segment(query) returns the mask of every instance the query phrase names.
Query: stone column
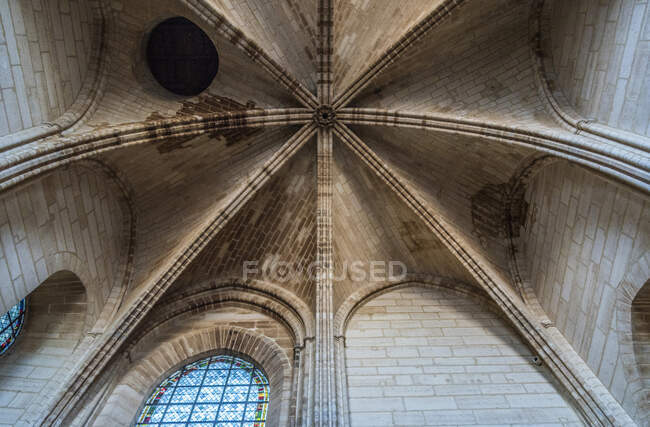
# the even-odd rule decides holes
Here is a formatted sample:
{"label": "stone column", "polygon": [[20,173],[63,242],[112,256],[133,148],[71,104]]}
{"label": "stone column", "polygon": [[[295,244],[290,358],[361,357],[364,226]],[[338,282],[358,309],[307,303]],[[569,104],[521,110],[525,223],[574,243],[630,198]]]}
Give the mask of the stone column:
{"label": "stone column", "polygon": [[336,402],[335,383],[332,279],[333,275],[332,256],[332,145],[333,137],[332,126],[335,120],[335,113],[330,106],[332,94],[332,44],[333,0],[319,0],[318,96],[319,106],[314,113],[314,122],[319,126],[317,146],[317,251],[316,297],[315,306],[316,323],[315,334],[315,385],[313,426],[336,426]]}
{"label": "stone column", "polygon": [[319,36],[318,59],[318,80],[317,84],[318,98],[320,105],[330,105],[332,101],[332,65],[333,37],[332,33],[333,23],[333,0],[319,0],[318,19]]}
{"label": "stone column", "polygon": [[336,404],[334,384],[334,335],[333,331],[332,250],[332,142],[333,136],[331,127],[322,126],[318,132],[318,140],[317,193],[318,197],[317,216],[317,263],[315,312],[316,316],[316,352],[315,356],[316,370],[314,420],[314,426],[336,426]]}

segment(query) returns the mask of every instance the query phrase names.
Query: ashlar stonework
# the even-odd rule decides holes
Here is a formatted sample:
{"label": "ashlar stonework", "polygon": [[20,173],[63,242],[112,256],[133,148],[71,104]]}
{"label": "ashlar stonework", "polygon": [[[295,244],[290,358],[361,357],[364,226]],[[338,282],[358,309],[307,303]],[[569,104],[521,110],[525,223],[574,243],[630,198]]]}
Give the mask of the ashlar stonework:
{"label": "ashlar stonework", "polygon": [[[643,0],[0,0],[0,313],[25,299],[27,308],[21,333],[0,357],[0,425],[134,426],[156,386],[183,366],[216,355],[232,355],[255,365],[269,382],[267,426],[389,426],[478,425],[649,426],[650,415],[650,2]],[[202,29],[218,52],[218,72],[207,89],[195,96],[172,95],[157,82],[147,64],[148,35],[159,23],[181,16]]]}

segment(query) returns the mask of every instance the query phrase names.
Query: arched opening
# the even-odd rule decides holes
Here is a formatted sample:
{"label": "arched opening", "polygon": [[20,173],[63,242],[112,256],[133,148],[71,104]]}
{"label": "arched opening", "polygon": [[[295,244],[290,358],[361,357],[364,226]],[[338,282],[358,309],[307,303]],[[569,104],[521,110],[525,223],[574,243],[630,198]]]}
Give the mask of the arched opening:
{"label": "arched opening", "polygon": [[151,31],[147,44],[147,61],[151,72],[160,85],[174,94],[185,96],[194,96],[199,94],[209,87],[217,74],[219,61],[217,51],[211,39],[204,31],[191,21],[183,17],[175,17],[166,20],[159,24]]}
{"label": "arched opening", "polygon": [[135,421],[136,426],[158,425],[158,423],[186,423],[186,425],[196,425],[216,422],[239,426],[247,426],[253,424],[263,425],[266,420],[270,396],[270,386],[266,375],[257,363],[231,354],[216,354],[185,365],[157,385],[151,395],[144,404],[142,409]]}
{"label": "arched opening", "polygon": [[549,324],[555,327],[630,416],[636,420],[636,395],[638,388],[631,338],[631,302],[640,286],[647,278],[643,270],[648,250],[648,221],[650,210],[643,196],[590,170],[565,161],[558,161],[544,167],[527,182],[524,199],[528,206],[527,216],[521,228],[516,254],[524,269],[527,295],[530,306],[536,310],[541,320],[547,317]]}
{"label": "arched opening", "polygon": [[0,288],[0,313],[4,313],[21,300],[26,299],[26,315],[23,329],[13,345],[0,358],[0,424],[35,423],[63,390],[64,385],[97,335],[102,334],[125,294],[130,272],[129,263],[133,248],[133,216],[123,187],[108,168],[99,163],[91,162],[58,169],[26,184],[3,193],[0,204],[10,215],[4,217],[0,232],[3,260],[0,264],[0,274],[3,278]]}
{"label": "arched opening", "polygon": [[632,302],[631,313],[632,336],[633,342],[634,354],[640,377],[641,388],[642,387],[638,419],[643,424],[650,416],[650,280],[647,280]]}
{"label": "arched opening", "polygon": [[26,309],[26,301],[23,299],[13,306],[4,315],[0,316],[0,355],[1,355],[8,351],[15,343],[23,328]]}
{"label": "arched opening", "polygon": [[[100,56],[103,34],[103,13],[95,2],[84,0],[46,0],[41,2],[15,2],[3,9],[4,28],[0,30],[0,40],[14,40],[14,50],[3,47],[2,55],[11,59],[11,65],[17,66],[9,73],[3,75],[3,98],[0,102],[0,111],[7,111],[6,118],[0,119],[0,137],[28,129],[39,134],[38,127],[44,132],[55,123],[63,127],[71,126],[95,97],[97,90],[96,83],[100,65]],[[30,97],[28,103],[20,104],[22,96]],[[20,42],[26,33],[30,42]],[[8,25],[13,18],[14,25]]]}
{"label": "arched opening", "polygon": [[[574,110],[584,118],[619,129],[647,136],[650,129],[645,109],[637,105],[637,99],[648,99],[650,87],[643,82],[647,74],[643,71],[646,63],[645,52],[644,24],[648,18],[648,8],[633,2],[622,4],[614,0],[606,0],[586,3],[557,0],[547,0],[543,2],[541,34],[541,45],[546,78],[553,83],[553,95],[559,103]],[[625,60],[621,59],[619,48],[625,50]],[[624,95],[634,87],[635,96]]]}
{"label": "arched opening", "polygon": [[540,366],[534,355],[518,335],[484,299],[449,289],[414,283],[394,286],[374,294],[360,304],[349,319],[345,333],[345,371],[348,385],[350,422],[352,426],[373,425],[394,425],[406,421],[412,425],[527,424],[581,423],[581,418],[564,397],[547,368]]}
{"label": "arched opening", "polygon": [[66,364],[83,338],[86,332],[94,322],[94,310],[84,286],[76,275],[69,271],[60,271],[52,275],[29,295],[25,299],[27,313],[23,330],[14,343],[0,358],[0,412],[4,413],[3,422],[15,423],[29,405],[33,404],[41,391],[48,387],[48,383],[55,378],[60,369]]}
{"label": "arched opening", "polygon": [[[148,411],[157,393],[160,399],[173,398],[176,392],[159,394],[159,386],[191,363],[213,356],[234,356],[258,368],[267,380],[270,392],[266,414],[266,425],[288,425],[292,398],[293,368],[291,364],[295,343],[285,325],[260,308],[256,309],[250,304],[241,304],[234,302],[197,307],[191,311],[175,312],[171,305],[164,305],[160,314],[171,311],[171,317],[160,318],[154,313],[137,333],[124,351],[125,357],[118,358],[96,383],[98,389],[88,395],[103,395],[97,405],[83,404],[67,422],[87,425],[118,425],[155,423],[142,417],[143,411]],[[241,420],[215,420],[220,414],[209,410],[202,414],[210,418],[214,412],[215,419],[207,423],[239,422],[233,425],[248,425]],[[190,404],[185,401],[178,401],[169,419],[183,418],[186,413],[178,406]],[[225,388],[219,391],[212,388],[212,392],[220,391],[222,397],[226,397]],[[185,423],[194,421],[188,411]],[[236,411],[231,411],[221,417],[235,416]],[[210,384],[210,387],[225,387],[227,384]],[[158,411],[151,411],[151,417],[158,416]],[[244,402],[232,400],[232,404]],[[196,402],[202,405],[211,402]],[[168,412],[162,412],[163,419]]]}

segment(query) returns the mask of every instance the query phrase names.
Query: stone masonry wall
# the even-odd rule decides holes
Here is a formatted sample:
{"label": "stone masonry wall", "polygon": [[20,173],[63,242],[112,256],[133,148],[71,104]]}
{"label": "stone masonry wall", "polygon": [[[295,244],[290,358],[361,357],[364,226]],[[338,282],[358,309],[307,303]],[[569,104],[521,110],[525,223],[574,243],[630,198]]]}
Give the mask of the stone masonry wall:
{"label": "stone masonry wall", "polygon": [[444,21],[440,26],[435,28],[422,40],[380,74],[359,96],[351,106],[378,108],[424,113],[428,112],[448,114],[458,118],[475,118],[518,127],[525,126],[537,126],[541,123],[551,124],[544,105],[538,94],[538,89],[535,81],[528,38],[530,1],[497,0],[499,1],[472,2],[458,12],[455,19]]}
{"label": "stone masonry wall", "polygon": [[[647,397],[650,393],[650,278],[644,285],[638,293],[632,305],[632,324],[633,342],[635,361],[639,370],[642,385]],[[637,418],[645,417],[645,423],[650,422],[650,399],[646,398],[641,404],[639,410],[641,415]]]}
{"label": "stone masonry wall", "polygon": [[553,164],[540,172],[532,181],[525,196],[529,206],[525,227],[521,234],[521,252],[529,274],[532,287],[546,313],[576,351],[629,413],[634,414],[634,404],[624,368],[624,361],[620,353],[616,322],[616,308],[617,290],[629,268],[648,251],[650,234],[650,205],[646,198],[610,183],[582,168],[562,162]]}
{"label": "stone masonry wall", "polygon": [[528,425],[532,424],[581,425],[580,418],[559,392],[547,370],[531,363],[532,354],[513,330],[497,315],[473,298],[438,288],[412,287],[389,291],[367,302],[352,316],[346,334],[346,364],[352,426],[433,425]]}
{"label": "stone masonry wall", "polygon": [[92,14],[87,0],[63,0],[59,1],[45,0],[24,1],[16,0],[0,0],[0,136],[26,129],[55,119],[66,111],[76,99],[87,73],[91,47],[91,28]]}
{"label": "stone masonry wall", "polygon": [[26,322],[24,328],[15,344],[0,360],[0,425],[13,425],[43,389],[48,387],[48,381],[56,377],[60,377],[59,371],[73,353],[83,335],[84,330],[88,323],[93,323],[92,313],[88,313],[89,307],[86,293],[82,283],[71,273],[56,273],[29,296]]}
{"label": "stone masonry wall", "polygon": [[124,2],[112,2],[114,19],[106,41],[109,60],[109,72],[97,108],[80,129],[91,130],[120,124],[147,120],[151,118],[172,117],[183,113],[189,103],[199,103],[201,97],[182,97],[165,90],[152,76],[146,60],[146,43],[149,32],[158,24],[169,17],[185,16],[204,30],[214,43],[219,56],[219,70],[210,87],[203,92],[202,96],[212,97],[222,110],[236,110],[267,107],[297,106],[296,102],[286,89],[282,88],[257,64],[228,40],[217,33],[211,24],[198,15],[183,2],[175,0],[141,0]]}
{"label": "stone masonry wall", "polygon": [[570,1],[556,0],[550,2],[552,13],[550,36],[552,40],[551,52],[558,85],[574,108],[583,116],[614,127],[644,135],[650,135],[650,117],[648,113],[650,106],[650,70],[648,66],[650,54],[650,7],[647,0],[610,0],[598,1],[582,0]]}
{"label": "stone masonry wall", "polygon": [[349,85],[393,44],[397,42],[408,30],[441,4],[442,0],[410,0],[406,2],[398,2],[391,0],[367,0],[359,1],[335,0],[333,4],[334,8],[333,62],[335,83],[334,91],[338,94]]}
{"label": "stone masonry wall", "polygon": [[122,285],[128,247],[127,232],[130,219],[119,189],[106,174],[82,166],[59,170],[29,184],[6,193],[0,198],[0,244],[2,251],[0,258],[0,312],[4,312],[33,291],[52,274],[62,269],[70,270],[79,277],[93,297],[98,312],[107,300],[113,287]]}
{"label": "stone masonry wall", "polygon": [[113,379],[117,385],[111,390],[104,406],[99,409],[97,418],[90,425],[103,426],[129,425],[137,415],[140,406],[155,386],[170,373],[170,368],[191,361],[193,357],[206,351],[217,354],[222,347],[221,341],[229,341],[226,333],[214,335],[212,331],[217,326],[223,331],[233,328],[240,330],[249,330],[274,342],[274,348],[285,355],[273,354],[272,348],[256,340],[237,338],[237,333],[232,334],[232,349],[244,353],[261,364],[267,375],[271,386],[270,392],[271,402],[269,406],[268,420],[274,420],[277,426],[281,407],[288,403],[289,393],[286,376],[290,375],[288,361],[291,360],[294,344],[286,328],[277,321],[264,314],[246,308],[224,307],[219,309],[182,315],[158,327],[143,338],[130,353],[131,364],[116,374],[121,377]]}

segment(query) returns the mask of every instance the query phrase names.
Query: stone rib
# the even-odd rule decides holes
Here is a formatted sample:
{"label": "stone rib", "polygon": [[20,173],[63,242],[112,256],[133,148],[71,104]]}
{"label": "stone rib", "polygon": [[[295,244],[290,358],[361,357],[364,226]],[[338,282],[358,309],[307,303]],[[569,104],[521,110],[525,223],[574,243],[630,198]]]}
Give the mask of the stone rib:
{"label": "stone rib", "polygon": [[466,0],[446,0],[422,20],[414,26],[385,52],[382,56],[369,67],[348,87],[337,96],[333,104],[335,108],[343,108],[357,95],[379,74],[412,46],[422,39],[431,29],[437,26],[444,21],[460,6],[466,2]]}
{"label": "stone rib", "polygon": [[333,78],[332,75],[333,34],[333,0],[319,0],[318,22],[319,32],[318,71],[318,98],[321,105],[328,105],[331,103]]}
{"label": "stone rib", "polygon": [[224,209],[220,211],[210,223],[188,247],[174,257],[163,274],[152,282],[145,292],[134,303],[131,309],[116,320],[114,330],[103,338],[101,344],[96,347],[92,358],[77,369],[77,374],[70,379],[57,398],[57,403],[44,421],[43,425],[60,424],[72,409],[70,402],[74,402],[89,387],[93,380],[116,354],[122,344],[134,330],[142,319],[163,295],[167,289],[192,262],[206,246],[228,223],[246,203],[254,197],[258,192],[293,156],[315,133],[315,125],[309,124],[304,126],[291,138],[252,176],[248,179],[244,187]]}
{"label": "stone rib", "polygon": [[608,144],[581,136],[570,134],[560,130],[554,131],[519,129],[497,124],[468,119],[454,118],[448,116],[376,109],[347,108],[337,112],[337,118],[341,123],[359,125],[376,125],[435,130],[439,131],[482,136],[490,140],[506,143],[527,146],[593,168],[628,184],[644,192],[650,191],[650,158],[645,152],[612,142]]}
{"label": "stone rib", "polygon": [[314,415],[314,422],[316,426],[333,426],[337,424],[336,413],[336,401],[334,387],[333,291],[332,238],[332,196],[333,142],[332,127],[320,127],[318,133],[318,146],[317,193],[318,197],[317,214],[317,249],[316,306],[316,389]]}
{"label": "stone rib", "polygon": [[287,89],[293,94],[300,103],[306,107],[313,108],[317,106],[318,102],[315,96],[284,68],[273,60],[265,51],[248,37],[239,29],[218,12],[212,4],[207,0],[184,0],[185,3],[212,24],[214,29],[229,40],[232,44],[242,51],[251,59],[258,64],[276,80],[281,85]]}
{"label": "stone rib", "polygon": [[304,109],[273,109],[269,110],[254,110],[232,113],[219,113],[199,117],[195,116],[160,120],[127,125],[71,137],[60,137],[25,146],[17,151],[7,153],[0,163],[0,191],[3,191],[25,180],[66,164],[95,155],[100,152],[136,144],[149,143],[174,137],[195,137],[210,131],[231,129],[306,124],[312,120],[312,112]]}
{"label": "stone rib", "polygon": [[456,239],[453,233],[435,218],[428,206],[413,190],[380,160],[377,156],[363,141],[344,125],[339,123],[334,129],[334,133],[353,151],[424,221],[427,226],[450,251],[455,254],[491,298],[501,309],[513,325],[549,366],[554,375],[559,379],[575,401],[586,418],[593,425],[604,425],[608,422],[613,423],[614,419],[610,417],[612,408],[617,408],[613,417],[619,420],[629,420],[628,416],[600,383],[600,388],[593,385],[595,377],[589,370],[577,371],[575,360],[558,346],[554,338],[540,329],[532,314],[510,295],[504,286],[496,282],[480,263],[475,260],[473,255],[467,252]]}

